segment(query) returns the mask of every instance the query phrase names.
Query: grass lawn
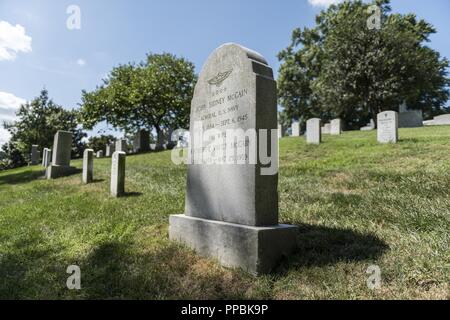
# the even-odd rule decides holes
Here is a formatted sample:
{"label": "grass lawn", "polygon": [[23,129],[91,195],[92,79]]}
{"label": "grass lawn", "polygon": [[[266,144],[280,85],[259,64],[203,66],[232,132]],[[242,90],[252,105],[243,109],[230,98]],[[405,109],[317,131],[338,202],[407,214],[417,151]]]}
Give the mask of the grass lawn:
{"label": "grass lawn", "polygon": [[[168,240],[168,216],[184,212],[186,167],[172,165],[169,152],[129,156],[127,160],[126,183],[127,197],[114,199],[109,196],[110,159],[95,159],[94,166],[96,182],[86,186],[81,184],[81,174],[52,181],[42,179],[42,167],[21,168],[0,173],[0,298],[35,299],[380,299],[444,299],[449,298],[450,261],[450,127],[428,127],[416,129],[400,129],[400,143],[393,145],[376,144],[376,132],[348,132],[338,137],[325,136],[321,146],[307,146],[303,138],[285,138],[281,140],[279,189],[281,222],[300,225],[298,252],[282,262],[272,275],[255,278],[241,271],[223,268],[214,261],[198,257],[193,251]],[[69,291],[66,286],[68,265],[78,265],[81,269],[81,290]],[[367,268],[372,265],[380,266],[382,281],[380,290],[370,290],[367,285]],[[71,162],[81,169],[81,160]]]}

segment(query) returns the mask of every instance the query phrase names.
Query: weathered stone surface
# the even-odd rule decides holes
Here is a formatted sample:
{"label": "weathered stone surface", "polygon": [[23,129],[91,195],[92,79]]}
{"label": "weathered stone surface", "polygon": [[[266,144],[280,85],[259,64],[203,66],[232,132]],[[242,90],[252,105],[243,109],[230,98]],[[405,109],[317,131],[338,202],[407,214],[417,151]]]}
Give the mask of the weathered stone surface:
{"label": "weathered stone surface", "polygon": [[123,152],[128,153],[128,149],[127,140],[125,139],[120,139],[116,141],[116,146],[115,151]]}
{"label": "weathered stone surface", "polygon": [[96,155],[97,158],[103,158],[104,154],[103,150],[101,150],[97,152]]}
{"label": "weathered stone surface", "polygon": [[331,132],[331,124],[329,123],[325,124],[321,129],[321,133],[324,134],[330,134]]}
{"label": "weathered stone surface", "polygon": [[315,118],[307,120],[307,125],[306,134],[307,144],[320,144],[321,142],[322,136],[321,138],[322,133],[321,126],[321,119]]}
{"label": "weathered stone surface", "polygon": [[39,154],[38,146],[36,145],[32,145],[31,152],[31,164],[33,165],[37,165],[39,162],[40,152]]}
{"label": "weathered stone surface", "polygon": [[82,180],[84,184],[92,183],[93,179],[93,168],[94,154],[94,150],[90,149],[86,149],[84,152],[83,157],[83,165]]}
{"label": "weathered stone surface", "polygon": [[46,162],[47,150],[49,149],[45,148],[43,149],[42,160],[42,167],[46,167]]}
{"label": "weathered stone surface", "polygon": [[115,151],[115,143],[112,143],[106,146],[106,157],[111,157],[112,155]]}
{"label": "weathered stone surface", "polygon": [[282,125],[278,124],[278,137],[280,140],[283,136],[283,130]]}
{"label": "weathered stone surface", "polygon": [[279,261],[280,257],[288,256],[295,248],[297,244],[297,236],[298,228],[290,225],[279,225],[268,227],[259,227],[239,225],[225,222],[209,220],[180,215],[172,215],[169,220],[170,224],[170,239],[185,243],[190,247],[195,248],[200,255],[207,257],[214,257],[218,259],[222,265],[229,267],[238,267],[243,269],[250,273],[257,275],[270,273]]}
{"label": "weathered stone surface", "polygon": [[375,127],[375,123],[373,119],[371,119],[369,123],[364,127],[360,128],[361,131],[370,131],[375,130],[376,126]]}
{"label": "weathered stone surface", "polygon": [[447,115],[442,115],[434,117],[432,125],[450,125],[450,114],[445,114]]}
{"label": "weathered stone surface", "polygon": [[150,150],[150,136],[148,131],[144,129],[141,129],[136,135],[133,142],[133,149],[134,153],[147,152]]}
{"label": "weathered stone surface", "polygon": [[394,111],[386,111],[378,114],[377,119],[377,135],[379,143],[398,143],[398,113]]}
{"label": "weathered stone surface", "polygon": [[125,177],[126,157],[126,153],[121,151],[115,151],[112,157],[111,178],[111,195],[114,197],[119,197],[125,194]]}
{"label": "weathered stone surface", "polygon": [[423,125],[423,114],[422,110],[411,110],[407,107],[406,103],[403,103],[399,108],[400,111],[398,115],[398,124],[399,128],[411,128],[422,127]]}
{"label": "weathered stone surface", "polygon": [[333,135],[340,135],[342,132],[342,120],[340,119],[335,119],[331,121],[330,126],[330,134]]}
{"label": "weathered stone surface", "polygon": [[[288,238],[291,233],[295,233],[296,227],[281,228],[278,224],[278,175],[263,175],[264,167],[261,163],[253,164],[198,163],[199,157],[203,155],[196,139],[191,139],[192,157],[194,164],[188,166],[188,175],[185,215],[171,217],[170,237],[183,242],[205,255],[217,258],[223,265],[240,267],[251,272],[267,272],[281,257],[283,253],[288,253],[295,245],[291,242],[272,243],[275,249],[264,242],[266,232],[253,231],[261,227],[276,233],[279,238]],[[269,154],[278,154],[277,131],[277,108],[276,87],[272,70],[262,56],[255,52],[235,44],[226,44],[214,51],[204,66],[196,86],[191,109],[191,131],[200,120],[201,130],[216,129],[218,138],[226,136],[228,129],[257,130],[264,129],[269,131],[274,150],[269,150]],[[259,144],[248,145],[248,149],[258,154]],[[205,161],[214,160],[215,153],[207,154]],[[217,240],[209,244],[212,233],[217,235]],[[247,153],[241,154],[236,147],[237,157],[243,156],[246,160]],[[247,242],[239,246],[239,239]],[[196,228],[200,228],[205,231],[198,232]],[[220,155],[216,160],[221,160]]]}
{"label": "weathered stone surface", "polygon": [[300,135],[300,123],[298,122],[293,122],[292,127],[292,136],[295,137],[299,137]]}
{"label": "weathered stone surface", "polygon": [[52,155],[52,150],[47,148],[46,149],[45,154],[45,158],[43,164],[44,162],[43,166],[46,167],[50,166],[51,165]]}
{"label": "weathered stone surface", "polygon": [[70,167],[71,154],[72,142],[72,135],[70,132],[62,131],[58,131],[55,135],[52,156],[52,164],[46,168],[46,175],[48,179],[53,179],[67,175],[77,172],[77,169],[73,167]]}

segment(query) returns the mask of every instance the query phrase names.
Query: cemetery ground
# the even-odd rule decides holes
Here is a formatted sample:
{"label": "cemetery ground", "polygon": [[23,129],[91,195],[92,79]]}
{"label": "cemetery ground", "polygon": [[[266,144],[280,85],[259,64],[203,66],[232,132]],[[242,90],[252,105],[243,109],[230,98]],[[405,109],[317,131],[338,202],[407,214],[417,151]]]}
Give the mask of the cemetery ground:
{"label": "cemetery ground", "polygon": [[[400,129],[400,142],[395,145],[381,145],[376,143],[376,132],[347,132],[340,136],[324,136],[324,143],[318,146],[308,146],[303,138],[282,138],[280,150],[280,222],[300,225],[299,247],[294,255],[284,260],[272,274],[256,278],[241,271],[221,267],[213,260],[204,259],[177,243],[168,241],[168,215],[184,213],[186,167],[172,165],[169,152],[128,155],[126,166],[126,197],[116,199],[109,196],[109,187],[111,159],[94,159],[94,184],[82,185],[80,174],[51,181],[44,180],[41,166],[22,168],[0,173],[0,298],[7,299],[429,299],[447,299],[449,290],[450,200],[450,127],[426,127],[417,129]],[[67,290],[68,265],[78,265],[81,269],[81,290]],[[374,290],[368,289],[366,271],[373,264],[381,269],[381,288]],[[81,159],[71,163],[81,169]]]}

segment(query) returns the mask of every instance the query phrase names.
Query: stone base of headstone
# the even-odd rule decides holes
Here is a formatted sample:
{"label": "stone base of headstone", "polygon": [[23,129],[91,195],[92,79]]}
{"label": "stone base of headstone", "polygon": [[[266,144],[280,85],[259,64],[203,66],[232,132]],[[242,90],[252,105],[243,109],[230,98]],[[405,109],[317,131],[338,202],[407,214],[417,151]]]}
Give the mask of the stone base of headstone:
{"label": "stone base of headstone", "polygon": [[298,227],[289,225],[281,225],[265,227],[256,227],[191,217],[184,215],[172,215],[169,219],[170,223],[169,234],[170,239],[183,243],[205,257],[212,257],[217,259],[223,265],[229,267],[238,267],[250,273],[257,275],[270,273],[283,257],[287,256],[293,252],[297,245],[296,239],[298,230]]}
{"label": "stone base of headstone", "polygon": [[78,169],[74,167],[68,166],[59,166],[51,165],[46,168],[46,178],[49,179],[55,179],[73,174],[77,173]]}

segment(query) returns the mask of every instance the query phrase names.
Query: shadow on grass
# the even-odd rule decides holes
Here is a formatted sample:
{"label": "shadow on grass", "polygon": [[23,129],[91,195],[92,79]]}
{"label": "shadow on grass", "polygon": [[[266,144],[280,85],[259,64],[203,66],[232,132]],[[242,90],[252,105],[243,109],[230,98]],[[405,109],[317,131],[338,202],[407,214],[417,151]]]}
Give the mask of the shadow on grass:
{"label": "shadow on grass", "polygon": [[348,229],[331,228],[319,226],[307,225],[299,225],[298,246],[296,253],[284,261],[277,270],[278,273],[283,273],[292,268],[319,267],[331,265],[341,262],[353,262],[371,260],[375,260],[388,250],[389,246],[383,241],[374,235],[361,233]]}
{"label": "shadow on grass", "polygon": [[143,195],[143,193],[139,192],[128,192],[124,193],[121,197],[126,198],[139,197]]}
{"label": "shadow on grass", "polygon": [[46,175],[45,174],[44,170],[40,171],[36,171],[29,170],[18,173],[12,173],[14,174],[4,175],[0,176],[0,184],[6,184],[15,185],[27,183],[37,179],[42,178]]}

